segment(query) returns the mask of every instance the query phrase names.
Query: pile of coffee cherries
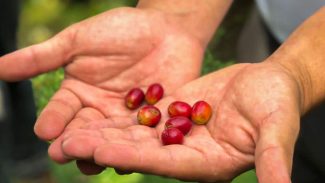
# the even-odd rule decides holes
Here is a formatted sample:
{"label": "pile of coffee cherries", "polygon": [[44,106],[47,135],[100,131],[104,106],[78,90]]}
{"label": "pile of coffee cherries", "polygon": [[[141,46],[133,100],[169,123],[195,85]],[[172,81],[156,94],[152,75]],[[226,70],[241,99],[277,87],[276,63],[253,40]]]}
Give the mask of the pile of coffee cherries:
{"label": "pile of coffee cherries", "polygon": [[[184,135],[188,134],[192,127],[192,122],[198,125],[203,125],[207,123],[211,117],[212,113],[212,108],[207,102],[203,101],[199,101],[195,103],[192,107],[185,102],[179,101],[175,101],[170,104],[168,108],[168,113],[170,118],[166,121],[165,125],[165,129],[162,133],[161,138],[163,145],[178,144],[183,144]],[[132,110],[136,109],[141,106],[144,100],[147,104],[138,110],[137,119],[139,124],[144,125],[151,127],[156,126],[159,122],[161,118],[161,113],[159,109],[154,106],[164,95],[164,89],[159,83],[155,83],[150,85],[145,94],[140,88],[134,88],[130,90],[127,94],[125,98],[125,103],[126,107]]]}

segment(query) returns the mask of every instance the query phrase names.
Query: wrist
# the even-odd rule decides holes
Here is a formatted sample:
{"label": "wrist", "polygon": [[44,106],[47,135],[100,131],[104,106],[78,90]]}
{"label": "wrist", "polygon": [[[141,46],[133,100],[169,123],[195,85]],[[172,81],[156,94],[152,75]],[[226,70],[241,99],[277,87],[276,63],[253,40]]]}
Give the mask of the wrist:
{"label": "wrist", "polygon": [[312,93],[311,88],[311,82],[310,75],[306,69],[302,66],[300,64],[297,60],[294,55],[286,54],[283,55],[278,53],[276,53],[271,56],[264,62],[269,63],[270,63],[276,67],[278,67],[280,71],[288,76],[288,77],[292,82],[297,92],[297,94],[300,106],[299,105],[301,115],[307,112],[313,105],[311,93]]}
{"label": "wrist", "polygon": [[302,98],[302,111],[305,112],[325,100],[325,76],[324,72],[325,68],[325,57],[324,53],[325,47],[325,39],[323,39],[325,35],[325,14],[325,7],[323,7],[301,25],[269,59],[281,65],[288,70],[295,79],[299,85],[300,91]]}
{"label": "wrist", "polygon": [[158,11],[164,14],[167,20],[174,23],[187,32],[193,37],[197,39],[205,48],[212,37],[216,29],[219,25],[231,4],[232,0],[208,0],[204,1],[198,0],[182,0],[178,1],[172,0],[139,0],[137,7],[138,9],[154,10]]}

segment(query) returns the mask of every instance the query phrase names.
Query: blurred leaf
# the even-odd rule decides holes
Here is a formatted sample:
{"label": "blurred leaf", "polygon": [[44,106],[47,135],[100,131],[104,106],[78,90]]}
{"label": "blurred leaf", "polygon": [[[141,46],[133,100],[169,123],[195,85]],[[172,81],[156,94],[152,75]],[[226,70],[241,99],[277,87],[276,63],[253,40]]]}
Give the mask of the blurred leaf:
{"label": "blurred leaf", "polygon": [[33,79],[32,80],[34,92],[36,103],[38,110],[38,115],[40,112],[45,106],[54,93],[59,88],[60,84],[64,77],[64,73],[63,69],[59,69],[59,70],[49,73],[38,76]]}
{"label": "blurred leaf", "polygon": [[235,178],[232,182],[233,183],[256,183],[258,182],[256,177],[255,170],[250,170],[252,171],[248,171]]}
{"label": "blurred leaf", "polygon": [[216,58],[215,57],[208,49],[205,54],[203,65],[201,73],[204,75],[217,70],[228,66],[234,64],[234,61],[230,61],[224,62],[221,61]]}
{"label": "blurred leaf", "polygon": [[80,173],[74,162],[63,165],[59,165],[55,164],[52,162],[51,164],[52,174],[54,177],[56,183],[89,183],[92,178],[93,177],[86,176]]}

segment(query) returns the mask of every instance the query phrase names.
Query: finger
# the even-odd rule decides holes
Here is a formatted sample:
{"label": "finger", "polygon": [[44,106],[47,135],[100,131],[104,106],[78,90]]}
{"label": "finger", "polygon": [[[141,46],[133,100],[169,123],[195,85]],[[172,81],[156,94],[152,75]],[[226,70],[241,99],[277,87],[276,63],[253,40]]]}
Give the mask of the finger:
{"label": "finger", "polygon": [[46,41],[42,43],[25,48],[4,56],[0,58],[0,79],[8,81],[16,81],[32,77],[38,74],[44,73],[58,68],[66,64],[71,59],[69,59],[71,52],[71,42],[74,36],[72,30],[74,29],[69,29]]}
{"label": "finger", "polygon": [[[67,133],[64,138],[62,142],[62,151],[65,157],[69,158],[70,159],[93,159],[94,152],[97,147],[107,142],[101,131],[97,130],[88,130],[78,129],[80,130],[75,130],[68,132]],[[120,130],[111,130],[109,135],[113,138],[115,137],[119,137],[122,135],[121,134]]]}
{"label": "finger", "polygon": [[[131,111],[126,109],[124,102],[124,96],[120,93],[110,91],[94,86],[88,84],[80,81],[68,79],[62,83],[62,87],[72,90],[78,96],[85,106],[91,107],[97,109],[103,114],[107,117],[114,116],[126,116],[130,115]],[[89,92],[84,92],[87,91]]]}
{"label": "finger", "polygon": [[65,164],[71,161],[71,159],[67,158],[64,154],[61,147],[63,136],[60,136],[59,138],[53,141],[50,145],[48,149],[48,153],[50,158],[57,163],[61,164]]}
{"label": "finger", "polygon": [[67,126],[65,130],[65,133],[59,136],[59,138],[55,139],[53,143],[49,147],[48,151],[50,158],[58,163],[62,164],[67,163],[71,161],[71,158],[67,157],[63,152],[62,149],[62,145],[63,139],[67,137],[68,135],[72,133],[71,131],[75,129],[79,129],[84,125],[88,123],[92,120],[96,120],[103,119],[104,117],[101,113],[94,109],[90,108],[84,108],[80,110],[76,116],[76,118],[71,121]]}
{"label": "finger", "polygon": [[66,126],[73,118],[76,114],[81,108],[82,106],[81,102],[77,96],[69,90],[65,89],[60,89],[51,99],[48,104],[42,112],[36,122],[34,129],[35,132],[38,137],[45,140],[51,140],[57,138],[63,131]]}
{"label": "finger", "polygon": [[[58,143],[53,143],[50,149],[55,153],[50,153],[52,159],[58,160],[63,162],[69,159],[90,159],[93,155],[93,150],[99,145],[103,138],[106,139],[103,135],[103,131],[105,131],[105,128],[125,128],[134,125],[133,121],[125,118],[117,118],[122,120],[117,121],[109,119],[102,119],[103,117],[100,113],[97,117],[99,118],[93,118],[89,119],[90,113],[88,116],[86,115],[94,109],[89,108],[87,109],[82,109],[82,111],[77,114],[75,119],[66,127],[66,132],[62,138],[57,139]],[[109,135],[111,137],[109,138],[120,137],[120,130],[111,130]],[[130,139],[130,137],[126,137],[124,138]]]}
{"label": "finger", "polygon": [[[103,166],[113,167],[118,169],[122,169],[126,171],[132,171],[144,173],[150,173],[164,176],[173,177],[179,178],[185,180],[189,180],[198,179],[202,180],[208,178],[203,176],[197,177],[192,177],[188,175],[195,175],[198,167],[204,167],[200,158],[195,157],[200,156],[198,152],[193,151],[191,152],[187,152],[187,149],[179,145],[173,145],[173,148],[169,147],[165,148],[153,145],[145,146],[134,144],[135,145],[109,143],[96,149],[95,156],[95,161],[96,163],[100,162]],[[188,168],[192,166],[192,170]]]}
{"label": "finger", "polygon": [[87,125],[90,124],[94,121],[99,121],[104,120],[105,116],[100,112],[94,108],[86,107],[84,108],[83,108],[79,111],[71,122],[66,126],[65,130],[69,130],[68,131],[75,129],[82,129],[84,125],[85,126],[89,126]]}
{"label": "finger", "polygon": [[275,182],[290,183],[291,172],[293,155],[294,149],[294,145],[298,135],[299,129],[299,117],[298,112],[287,112],[282,116],[278,116],[272,115],[265,121],[261,127],[260,132],[260,137],[258,141],[255,154],[256,156],[255,164],[256,166],[256,171],[258,178],[259,182],[264,183],[271,183]]}
{"label": "finger", "polygon": [[107,168],[94,164],[96,163],[94,163],[89,161],[81,160],[77,160],[76,163],[77,166],[82,173],[86,175],[95,175],[99,174]]}
{"label": "finger", "polygon": [[86,133],[82,130],[78,130],[76,131],[81,131],[86,134],[81,135],[81,134],[76,135],[72,135],[72,137],[65,138],[62,144],[62,149],[65,156],[70,158],[71,159],[92,159],[92,154],[93,156],[94,149],[100,145],[105,143],[105,141],[101,136],[97,131],[85,131],[88,133]]}
{"label": "finger", "polygon": [[[132,131],[132,127],[126,131],[131,133],[126,133],[119,129],[112,128],[108,128],[99,130],[92,130],[78,129],[72,130],[66,133],[62,139],[61,137],[62,143],[62,147],[61,145],[63,155],[58,156],[60,157],[64,157],[68,159],[93,159],[95,149],[101,145],[108,142],[112,140],[121,144],[130,144],[130,141],[140,139],[144,139],[151,138],[156,135],[154,130],[150,130],[148,131],[147,127],[139,126],[139,130],[133,130],[135,132],[130,132]],[[143,129],[143,131],[140,130]]]}
{"label": "finger", "polygon": [[60,164],[64,164],[69,162],[74,158],[69,157],[66,155],[64,153],[62,149],[62,144],[64,139],[68,137],[72,132],[73,128],[79,129],[77,127],[81,125],[79,124],[83,124],[87,122],[81,118],[76,118],[78,119],[74,119],[67,127],[64,133],[61,135],[56,139],[53,142],[50,146],[48,150],[48,153],[51,159]]}
{"label": "finger", "polygon": [[[205,156],[198,150],[182,145],[176,145],[162,146],[157,134],[153,135],[153,129],[147,130],[143,128],[132,132],[127,129],[120,130],[121,132],[120,137],[116,136],[112,138],[109,136],[111,129],[106,129],[107,136],[105,138],[109,139],[106,143],[97,147],[93,156],[96,163],[105,166],[112,167],[119,170],[134,172],[148,173],[171,177],[178,178],[184,180],[204,180],[208,182],[215,181],[216,177],[219,176],[217,171],[211,173],[210,168],[213,169],[209,164]],[[121,142],[120,138],[124,138],[124,141]],[[130,136],[129,140],[124,136]],[[218,158],[218,155],[212,158]]]}

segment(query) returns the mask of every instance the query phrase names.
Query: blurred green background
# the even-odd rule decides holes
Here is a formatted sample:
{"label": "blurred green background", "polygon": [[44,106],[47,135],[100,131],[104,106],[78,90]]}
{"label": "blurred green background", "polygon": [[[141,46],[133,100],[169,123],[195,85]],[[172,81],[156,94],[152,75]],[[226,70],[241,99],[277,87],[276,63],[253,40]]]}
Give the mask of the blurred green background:
{"label": "blurred green background", "polygon": [[[110,9],[122,6],[136,6],[136,0],[25,0],[22,4],[20,23],[20,27],[18,35],[19,39],[18,44],[20,48],[44,41],[71,24]],[[236,2],[231,9],[228,15],[211,42],[206,52],[202,74],[206,74],[210,72],[232,64],[234,63],[235,52],[234,48],[240,29],[246,19],[252,0],[244,0],[241,2]],[[57,165],[49,160],[51,165],[51,171],[53,179],[57,183],[137,183],[173,183],[182,182],[175,180],[156,176],[139,174],[135,174],[121,176],[116,174],[113,169],[108,169],[100,175],[91,177],[82,175],[77,169],[73,163],[65,165]],[[33,85],[35,92],[35,97],[38,108],[38,112],[41,111],[60,84],[63,77],[63,70],[61,69],[51,73],[45,74],[37,77],[33,79]],[[232,183],[257,183],[255,171],[249,171],[236,178]]]}

